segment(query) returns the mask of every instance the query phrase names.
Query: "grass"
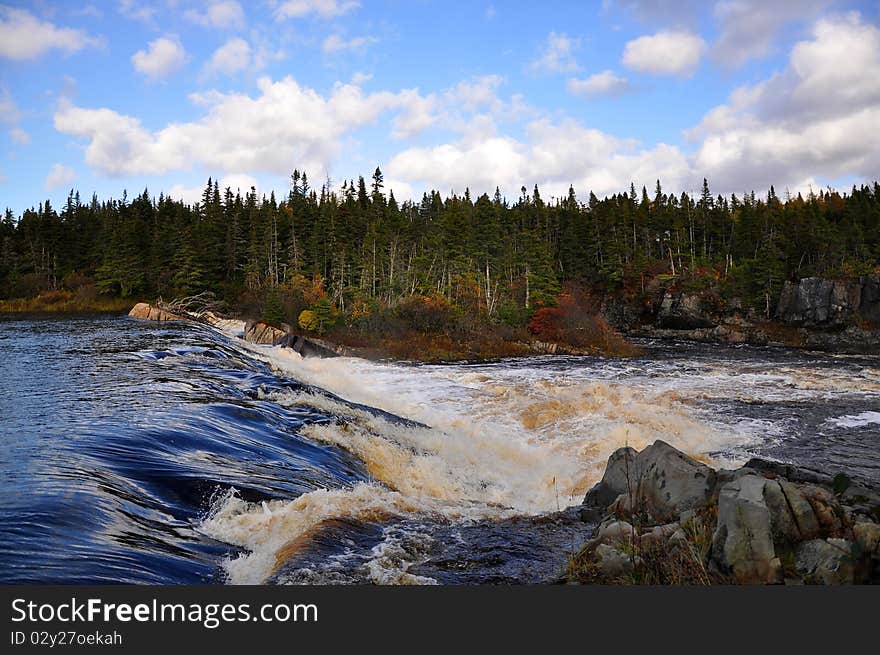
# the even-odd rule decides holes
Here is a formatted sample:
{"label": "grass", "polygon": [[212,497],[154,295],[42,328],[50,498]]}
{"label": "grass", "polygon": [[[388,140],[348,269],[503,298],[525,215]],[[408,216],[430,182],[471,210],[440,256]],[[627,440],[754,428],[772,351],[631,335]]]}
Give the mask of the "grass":
{"label": "grass", "polygon": [[107,313],[127,312],[133,304],[133,300],[124,298],[101,296],[86,288],[75,291],[59,290],[44,292],[33,298],[0,300],[0,314],[43,314],[72,313],[86,313],[90,312]]}

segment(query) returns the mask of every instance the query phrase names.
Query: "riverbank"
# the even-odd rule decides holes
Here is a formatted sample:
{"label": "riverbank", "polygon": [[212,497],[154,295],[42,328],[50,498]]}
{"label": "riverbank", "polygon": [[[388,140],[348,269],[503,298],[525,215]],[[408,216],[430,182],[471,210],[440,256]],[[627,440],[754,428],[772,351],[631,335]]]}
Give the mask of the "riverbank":
{"label": "riverbank", "polygon": [[57,290],[42,293],[32,298],[25,298],[0,300],[0,315],[5,314],[37,315],[44,314],[122,313],[129,311],[132,300],[124,298],[103,296],[95,294],[79,293],[67,290]]}

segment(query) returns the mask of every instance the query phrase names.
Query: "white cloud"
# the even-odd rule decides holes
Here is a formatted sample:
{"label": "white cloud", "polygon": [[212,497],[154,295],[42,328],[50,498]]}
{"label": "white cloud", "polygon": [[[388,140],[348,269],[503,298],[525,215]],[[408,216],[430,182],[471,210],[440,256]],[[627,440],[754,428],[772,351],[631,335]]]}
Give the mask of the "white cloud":
{"label": "white cloud", "polygon": [[45,181],[45,191],[53,191],[63,187],[67,187],[75,181],[76,177],[75,171],[71,168],[61,164],[53,164]]}
{"label": "white cloud", "polygon": [[177,39],[168,37],[162,37],[149,42],[147,50],[138,50],[131,58],[132,64],[137,71],[152,79],[159,79],[167,76],[177,71],[183,67],[188,58],[185,50]]}
{"label": "white cloud", "polygon": [[604,71],[594,74],[584,79],[570,78],[567,83],[567,90],[572,95],[589,97],[602,96],[612,96],[625,94],[631,89],[630,84],[627,79],[609,70]]}
{"label": "white cloud", "polygon": [[287,0],[277,4],[274,13],[278,19],[302,18],[308,16],[313,16],[325,19],[334,18],[345,14],[359,7],[361,2],[350,0]]}
{"label": "white cloud", "polygon": [[377,38],[364,36],[346,39],[336,34],[334,34],[327,37],[322,44],[322,50],[328,54],[333,54],[344,51],[348,51],[361,50],[377,42]]}
{"label": "white cloud", "polygon": [[185,12],[184,16],[189,20],[204,27],[219,29],[233,29],[243,27],[245,20],[244,11],[240,3],[235,0],[209,0],[204,9],[200,11],[192,9]]}
{"label": "white cloud", "polygon": [[126,18],[146,23],[152,23],[156,16],[158,10],[155,6],[141,2],[137,0],[119,0],[118,4],[119,12]]}
{"label": "white cloud", "polygon": [[100,41],[80,30],[58,27],[51,23],[39,19],[27,11],[22,9],[0,6],[0,57],[21,61],[37,59],[51,50],[60,50],[68,54],[77,52],[87,47],[100,45]]}
{"label": "white cloud", "polygon": [[214,52],[203,68],[203,73],[209,77],[221,74],[231,76],[244,71],[256,68],[252,58],[251,48],[248,42],[241,38],[232,38]]}
{"label": "white cloud", "polygon": [[474,193],[492,192],[497,184],[508,194],[517,194],[521,186],[531,187],[537,183],[546,197],[564,195],[571,184],[582,193],[591,190],[600,195],[615,192],[627,187],[631,181],[650,186],[659,175],[670,185],[683,184],[689,178],[689,165],[686,157],[676,147],[660,144],[648,150],[638,150],[635,142],[616,138],[598,130],[586,128],[569,118],[556,124],[544,118],[528,124],[525,141],[496,135],[477,140],[445,144],[429,148],[411,148],[396,155],[386,168],[389,178],[400,180],[414,188],[430,187],[445,191],[454,190],[460,193],[467,187]]}
{"label": "white cloud", "polygon": [[373,75],[371,74],[358,71],[353,74],[352,79],[352,84],[359,86],[364,84],[368,82],[373,79]]}
{"label": "white cloud", "polygon": [[320,176],[339,153],[342,138],[353,131],[374,122],[385,112],[404,109],[410,98],[404,93],[381,92],[365,94],[359,86],[338,83],[326,97],[288,77],[276,82],[262,77],[258,82],[259,95],[254,97],[241,93],[222,93],[214,91],[192,95],[190,99],[206,113],[193,122],[173,123],[157,131],[149,131],[138,119],[107,109],[85,109],[62,100],[53,119],[58,131],[86,140],[85,159],[90,166],[108,175],[156,174],[186,170],[197,164],[225,173],[246,172],[250,174],[264,172],[285,175],[294,165]]}
{"label": "white cloud", "polygon": [[530,71],[538,73],[561,73],[578,71],[579,67],[574,57],[574,53],[580,46],[580,40],[570,38],[565,34],[551,32],[536,59],[531,62],[528,67]]}
{"label": "white cloud", "polygon": [[697,173],[717,180],[730,190],[743,190],[775,184],[778,188],[795,187],[812,178],[834,179],[845,176],[876,177],[880,167],[880,92],[880,29],[864,22],[857,13],[817,21],[810,39],[797,43],[792,50],[786,70],[754,86],[741,88],[732,93],[727,103],[708,112],[701,123],[687,133],[690,138],[702,140],[693,163]]}
{"label": "white cloud", "polygon": [[638,38],[626,44],[622,61],[624,65],[633,70],[659,75],[671,75],[688,76],[694,72],[707,45],[701,37],[685,31],[668,31]]}
{"label": "white cloud", "polygon": [[10,139],[15,143],[21,145],[28,145],[31,141],[31,137],[24,129],[17,127],[10,129],[9,133]]}

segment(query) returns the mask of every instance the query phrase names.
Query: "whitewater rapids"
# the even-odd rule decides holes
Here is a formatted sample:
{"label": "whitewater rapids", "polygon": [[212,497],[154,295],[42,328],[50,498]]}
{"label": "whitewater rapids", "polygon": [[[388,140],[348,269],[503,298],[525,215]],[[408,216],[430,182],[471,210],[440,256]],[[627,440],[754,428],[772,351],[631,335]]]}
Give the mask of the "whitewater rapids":
{"label": "whitewater rapids", "polygon": [[[756,439],[766,425],[725,425],[704,420],[685,403],[687,394],[706,395],[705,385],[665,384],[639,377],[619,379],[619,362],[604,368],[560,370],[543,366],[544,359],[519,361],[511,366],[457,365],[416,366],[373,362],[356,358],[303,358],[292,349],[252,345],[241,341],[241,345],[284,375],[331,394],[289,391],[271,393],[266,398],[287,407],[315,408],[337,417],[335,421],[309,425],[300,432],[309,439],[344,448],[364,462],[374,482],[307,493],[295,499],[250,504],[231,494],[219,501],[200,529],[213,538],[242,547],[247,552],[224,563],[232,584],[262,584],[283,561],[283,553],[327,520],[343,517],[380,522],[389,516],[422,517],[432,521],[461,522],[548,513],[580,502],[586,490],[600,478],[609,454],[625,444],[640,449],[660,438],[704,461],[719,465],[734,464],[736,451]],[[407,575],[407,560],[384,568],[381,553],[369,564],[375,583],[427,582]],[[410,421],[393,420],[365,408],[376,408]],[[225,329],[230,336],[239,332],[233,324]],[[380,551],[387,551],[394,544],[387,540]]]}

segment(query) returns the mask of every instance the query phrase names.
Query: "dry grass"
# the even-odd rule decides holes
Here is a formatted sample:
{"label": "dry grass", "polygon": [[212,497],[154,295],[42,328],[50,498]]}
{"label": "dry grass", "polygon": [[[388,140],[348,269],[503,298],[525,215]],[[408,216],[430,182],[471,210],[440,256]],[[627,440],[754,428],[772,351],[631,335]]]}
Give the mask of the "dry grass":
{"label": "dry grass", "polygon": [[22,299],[0,300],[0,313],[14,314],[71,313],[104,312],[110,313],[117,312],[127,312],[133,303],[130,299],[102,296],[92,293],[87,289],[78,289],[77,291],[61,290],[44,292],[33,298]]}

